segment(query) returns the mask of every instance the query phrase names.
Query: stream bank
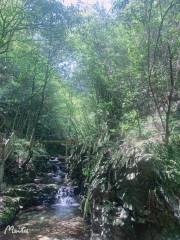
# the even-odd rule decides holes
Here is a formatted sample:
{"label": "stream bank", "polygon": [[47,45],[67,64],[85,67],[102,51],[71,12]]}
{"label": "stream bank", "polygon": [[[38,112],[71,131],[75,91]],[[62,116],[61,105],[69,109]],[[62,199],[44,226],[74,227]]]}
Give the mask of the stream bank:
{"label": "stream bank", "polygon": [[0,214],[1,226],[0,239],[5,240],[48,240],[52,239],[61,240],[89,240],[89,231],[88,226],[84,221],[81,215],[77,186],[72,186],[70,181],[66,177],[66,170],[63,163],[61,163],[61,159],[52,157],[49,161],[53,167],[53,172],[48,174],[48,182],[54,182],[52,183],[39,183],[44,179],[34,179],[35,183],[29,183],[10,187],[3,193],[3,197],[1,199],[1,205]]}
{"label": "stream bank", "polygon": [[[17,215],[16,220],[13,224],[15,230],[10,230],[6,228],[0,235],[0,239],[5,240],[49,240],[53,239],[60,240],[89,240],[89,235],[88,228],[83,219],[80,212],[77,208],[69,208],[50,207],[46,208],[40,207],[35,207],[21,212]],[[16,233],[12,234],[12,232],[18,230],[24,229],[24,233]],[[29,232],[25,232],[26,230]]]}
{"label": "stream bank", "polygon": [[[4,227],[11,223],[14,226],[28,228],[29,234],[9,234],[5,235],[1,232],[1,239],[6,240],[81,240],[174,240],[180,240],[180,224],[179,189],[175,183],[170,187],[174,192],[170,192],[164,180],[167,176],[161,160],[146,146],[139,148],[125,144],[117,145],[112,145],[113,147],[102,146],[93,151],[86,148],[82,145],[77,147],[73,152],[66,163],[58,158],[52,158],[48,161],[53,165],[53,171],[46,174],[49,179],[46,184],[44,179],[36,178],[34,183],[30,183],[14,186],[4,192],[4,206],[6,210],[2,211],[4,214]],[[19,213],[13,223],[13,220],[18,211]],[[80,209],[80,204],[83,211],[83,218]],[[90,230],[86,223],[90,222]],[[83,198],[78,196],[79,192]]]}
{"label": "stream bank", "polygon": [[[75,148],[69,160],[70,175],[76,184],[80,186],[84,196],[84,199],[82,203],[85,217],[91,224],[91,240],[159,240],[180,240],[180,194],[178,184],[169,180],[167,176],[167,170],[164,166],[164,163],[157,154],[158,150],[154,151],[153,144],[137,147],[123,143],[118,145],[111,142],[99,147],[96,145],[93,150],[93,145],[79,146]],[[165,152],[163,145],[158,146]],[[171,190],[168,188],[171,183]]]}

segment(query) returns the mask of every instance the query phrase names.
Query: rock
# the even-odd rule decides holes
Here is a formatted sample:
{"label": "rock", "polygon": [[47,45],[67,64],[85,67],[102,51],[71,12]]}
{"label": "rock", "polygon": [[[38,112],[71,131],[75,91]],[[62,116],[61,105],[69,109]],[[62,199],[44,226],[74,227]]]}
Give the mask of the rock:
{"label": "rock", "polygon": [[42,179],[38,178],[37,178],[33,180],[35,181],[34,182],[38,184],[41,183]]}
{"label": "rock", "polygon": [[18,185],[14,187],[10,188],[5,192],[4,191],[4,195],[8,196],[15,197],[17,196],[21,198],[23,202],[23,205],[26,207],[33,205],[37,205],[42,204],[44,200],[48,201],[50,203],[54,201],[56,193],[57,193],[59,187],[55,184],[41,184],[29,183],[31,184]]}
{"label": "rock", "polygon": [[64,182],[63,181],[62,177],[60,176],[53,176],[52,178],[55,182],[60,183]]}
{"label": "rock", "polygon": [[61,161],[65,161],[65,156],[61,155],[58,155],[58,159]]}
{"label": "rock", "polygon": [[91,236],[90,240],[102,240],[101,236],[98,234],[96,234],[92,232],[91,235]]}
{"label": "rock", "polygon": [[53,173],[47,173],[48,178],[49,177],[51,177],[55,174]]}
{"label": "rock", "polygon": [[74,186],[73,189],[74,187],[74,192],[75,196],[80,194],[80,190],[78,186]]}
{"label": "rock", "polygon": [[49,160],[50,163],[55,163],[53,164],[59,163],[59,162],[58,158],[54,158]]}
{"label": "rock", "polygon": [[21,204],[20,198],[13,198],[5,196],[0,198],[0,229],[3,229],[6,225],[11,224],[20,208],[20,204]]}
{"label": "rock", "polygon": [[46,203],[45,204],[47,205],[53,202],[54,200],[59,187],[55,184],[38,184],[32,183],[30,184],[18,185],[10,188],[4,192],[4,196],[0,199],[0,227],[1,229],[5,227],[6,225],[11,224],[17,213],[20,209],[38,205]]}
{"label": "rock", "polygon": [[[167,239],[164,231],[166,230],[173,233],[173,229],[180,228],[180,198],[169,193],[167,188],[162,187],[162,180],[161,163],[154,155],[145,153],[141,150],[128,147],[125,152],[121,152],[117,161],[103,155],[100,159],[96,159],[96,164],[92,169],[90,178],[85,180],[87,190],[86,195],[90,193],[88,205],[90,209],[88,212],[92,227],[92,233],[91,240],[99,239],[104,240],[108,239],[115,240],[147,240],[151,239],[156,240]],[[79,174],[80,176],[74,175],[82,181],[83,177]],[[84,204],[84,210],[86,213],[87,209],[86,204]],[[176,233],[179,237],[180,240],[180,233]],[[150,238],[152,232],[153,238]],[[168,239],[177,239],[172,237]],[[75,169],[77,170],[77,165]]]}

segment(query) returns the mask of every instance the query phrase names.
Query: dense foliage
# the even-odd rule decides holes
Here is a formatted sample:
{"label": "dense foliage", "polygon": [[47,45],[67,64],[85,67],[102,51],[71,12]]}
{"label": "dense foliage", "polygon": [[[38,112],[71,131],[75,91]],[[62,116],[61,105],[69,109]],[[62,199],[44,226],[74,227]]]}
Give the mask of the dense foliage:
{"label": "dense foliage", "polygon": [[[16,137],[13,154],[0,165],[0,184],[2,183],[5,164],[5,182],[9,184],[19,184],[30,183],[36,178],[45,178],[48,171],[52,170],[48,160],[48,154],[58,154],[71,155],[67,160],[70,176],[81,187],[81,191],[84,195],[83,205],[85,218],[90,217],[94,206],[100,204],[105,211],[117,210],[119,206],[132,215],[135,223],[128,219],[131,229],[125,229],[132,237],[136,232],[134,228],[136,223],[141,225],[141,216],[146,226],[152,225],[159,228],[171,227],[170,234],[175,232],[174,239],[179,236],[174,230],[177,225],[172,212],[180,198],[180,152],[179,148],[180,142],[180,51],[180,0],[117,0],[112,2],[110,10],[98,4],[89,7],[79,3],[69,6],[66,1],[54,0],[0,0],[0,143],[14,132]],[[142,213],[142,201],[144,209]]]}
{"label": "dense foliage", "polygon": [[18,136],[29,139],[34,138],[42,139],[71,137],[76,138],[83,138],[91,134],[97,133],[97,129],[104,128],[111,134],[116,133],[124,137],[129,129],[138,128],[141,136],[144,122],[151,116],[154,122],[155,127],[166,142],[168,142],[170,135],[178,130],[177,124],[179,107],[179,51],[179,1],[166,1],[162,3],[154,1],[116,1],[111,14],[97,6],[93,9],[86,10],[79,6],[79,8],[67,7],[56,1],[2,1],[0,26],[1,40],[0,44],[1,78],[1,128],[3,132],[15,130]]}

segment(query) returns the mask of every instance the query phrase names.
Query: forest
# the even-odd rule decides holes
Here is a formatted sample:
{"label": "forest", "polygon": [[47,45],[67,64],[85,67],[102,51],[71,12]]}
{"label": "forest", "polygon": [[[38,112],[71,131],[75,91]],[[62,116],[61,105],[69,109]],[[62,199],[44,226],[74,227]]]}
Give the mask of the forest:
{"label": "forest", "polygon": [[0,0],[0,240],[180,240],[180,34],[180,0]]}

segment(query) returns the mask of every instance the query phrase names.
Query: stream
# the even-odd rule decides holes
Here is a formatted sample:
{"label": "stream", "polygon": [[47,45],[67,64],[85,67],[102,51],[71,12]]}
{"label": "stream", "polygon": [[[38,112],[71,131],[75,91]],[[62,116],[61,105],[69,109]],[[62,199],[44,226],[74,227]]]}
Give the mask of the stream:
{"label": "stream", "polygon": [[11,226],[11,228],[6,228],[2,234],[1,232],[0,239],[3,240],[89,240],[89,233],[87,224],[83,221],[79,207],[79,203],[78,196],[76,193],[76,188],[67,183],[65,179],[66,173],[61,169],[63,168],[57,158],[51,158],[50,161],[54,167],[54,171],[52,175],[49,174],[54,181],[59,183],[59,189],[56,195],[56,199],[54,203],[50,205],[47,205],[45,200],[43,205],[29,208],[30,209],[23,210],[18,214],[14,222]]}

